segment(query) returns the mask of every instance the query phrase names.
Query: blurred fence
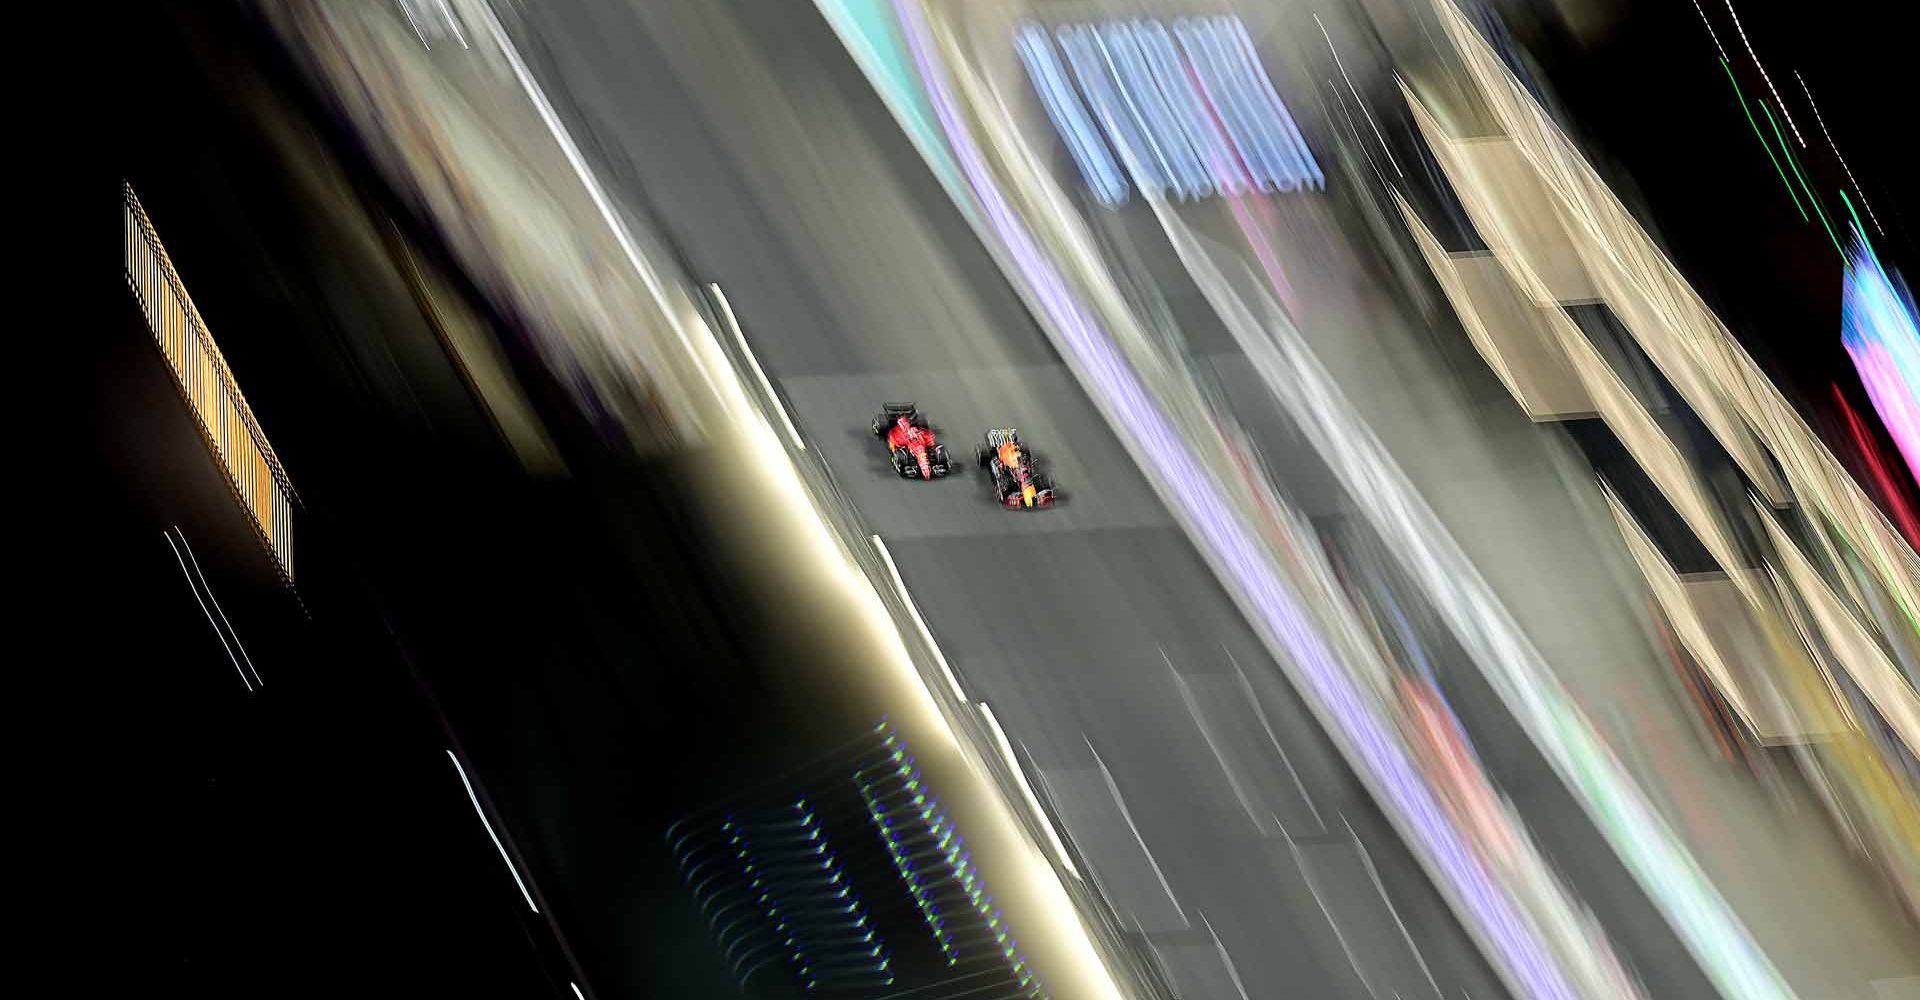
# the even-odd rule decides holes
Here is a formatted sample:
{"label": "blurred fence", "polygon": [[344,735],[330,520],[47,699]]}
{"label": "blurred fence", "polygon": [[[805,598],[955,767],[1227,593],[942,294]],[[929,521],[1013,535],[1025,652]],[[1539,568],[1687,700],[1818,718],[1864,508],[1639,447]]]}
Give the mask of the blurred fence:
{"label": "blurred fence", "polygon": [[291,510],[295,495],[290,482],[238,388],[224,360],[171,263],[147,215],[130,186],[123,184],[125,268],[128,284],[147,319],[151,331],[241,503],[248,510],[281,575],[290,584],[293,578]]}

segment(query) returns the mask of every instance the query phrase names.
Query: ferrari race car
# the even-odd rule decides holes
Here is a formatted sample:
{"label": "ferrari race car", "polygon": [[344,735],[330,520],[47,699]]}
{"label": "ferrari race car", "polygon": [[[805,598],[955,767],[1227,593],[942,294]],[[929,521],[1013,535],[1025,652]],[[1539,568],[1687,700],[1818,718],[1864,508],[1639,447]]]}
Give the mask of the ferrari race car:
{"label": "ferrari race car", "polygon": [[1033,454],[1020,441],[1017,429],[991,429],[987,433],[985,447],[977,449],[978,463],[989,472],[997,501],[1009,509],[1030,509],[1048,507],[1054,503],[1056,495],[1051,478],[1040,472]]}
{"label": "ferrari race car", "polygon": [[948,475],[951,467],[945,446],[939,444],[925,417],[913,402],[884,404],[881,414],[874,419],[872,426],[873,434],[886,444],[893,467],[902,478],[930,480]]}

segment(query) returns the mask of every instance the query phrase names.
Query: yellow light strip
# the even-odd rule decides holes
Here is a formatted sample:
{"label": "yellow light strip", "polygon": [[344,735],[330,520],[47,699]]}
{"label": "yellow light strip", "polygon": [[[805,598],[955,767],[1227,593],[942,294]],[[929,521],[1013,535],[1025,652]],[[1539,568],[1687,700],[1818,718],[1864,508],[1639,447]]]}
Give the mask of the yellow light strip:
{"label": "yellow light strip", "polygon": [[290,584],[293,577],[291,511],[294,494],[285,473],[233,379],[231,373],[160,242],[150,220],[130,186],[123,184],[125,261],[127,280],[147,319],[151,331],[239,499],[247,509],[280,573]]}

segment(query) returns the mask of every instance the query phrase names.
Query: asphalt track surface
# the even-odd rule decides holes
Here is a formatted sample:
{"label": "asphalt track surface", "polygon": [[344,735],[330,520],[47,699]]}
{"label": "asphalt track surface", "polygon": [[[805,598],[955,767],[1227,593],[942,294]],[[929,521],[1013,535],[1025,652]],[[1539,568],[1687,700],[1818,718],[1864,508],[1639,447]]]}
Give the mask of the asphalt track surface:
{"label": "asphalt track surface", "polygon": [[[819,450],[871,529],[884,538],[950,660],[973,696],[987,700],[1039,769],[1044,787],[1116,910],[1139,929],[1183,998],[1504,996],[1505,992],[1324,737],[810,4],[748,2],[534,10],[527,53],[567,122],[626,204],[650,209],[701,279],[720,282],[810,446]],[[880,401],[918,400],[961,460],[987,426],[1016,426],[1052,469],[1065,497],[1059,509],[1032,516],[998,510],[977,473],[933,484],[897,480],[865,429]],[[1682,987],[1705,985],[1664,934],[1662,979]],[[1570,802],[1560,802],[1563,820],[1580,825]]]}
{"label": "asphalt track surface", "polygon": [[[972,696],[986,701],[1037,766],[1045,789],[1114,908],[1138,929],[1183,997],[1497,997],[1504,991],[1152,492],[811,4],[768,0],[529,7],[517,39],[567,125],[618,199],[677,244],[698,280],[719,282],[809,446],[819,452],[869,528],[884,539],[944,650]],[[1453,695],[1491,767],[1655,996],[1711,996],[1705,979],[1496,702],[1462,669]],[[1222,333],[1201,348],[1270,457],[1292,458],[1285,485],[1313,515],[1338,516],[1336,489],[1290,434]],[[1033,515],[999,510],[970,461],[973,445],[988,426],[1017,426],[1053,472],[1065,498],[1058,509]],[[866,428],[882,401],[909,399],[927,411],[961,468],[951,480],[929,484],[896,479]],[[1491,484],[1514,481],[1504,470],[1453,501],[1504,508],[1531,534],[1545,516]],[[1345,348],[1316,342],[1338,375],[1384,345],[1363,341],[1357,312]],[[1590,644],[1587,660],[1608,660],[1610,642],[1593,626],[1550,637],[1548,646]],[[1521,463],[1533,490],[1559,489],[1551,463]],[[1418,367],[1419,345],[1385,343],[1396,367]],[[1504,449],[1497,439],[1474,446],[1463,469]],[[1405,427],[1420,423],[1417,401],[1402,399]]]}
{"label": "asphalt track surface", "polygon": [[[810,5],[755,3],[749,11],[756,40],[788,39],[774,70],[810,92],[794,97],[805,118],[725,119],[752,112],[754,76],[739,77],[744,93],[692,95],[672,72],[724,60],[724,40],[684,62],[661,58],[652,31],[703,35],[694,5],[642,15],[608,5],[534,11],[534,63],[572,131],[600,156],[614,190],[652,209],[701,279],[720,282],[810,447],[818,449],[872,531],[881,535],[967,690],[987,702],[1037,765],[1044,787],[1114,907],[1142,931],[1182,997],[1498,997],[1503,990],[1303,707]],[[989,426],[1017,426],[1053,472],[1066,499],[1054,510],[1032,514],[1001,511],[971,461],[973,441]],[[927,484],[897,479],[866,428],[882,400],[919,401],[963,467],[949,480]],[[747,135],[763,146],[746,161],[726,143]],[[765,151],[799,139],[786,158]]]}

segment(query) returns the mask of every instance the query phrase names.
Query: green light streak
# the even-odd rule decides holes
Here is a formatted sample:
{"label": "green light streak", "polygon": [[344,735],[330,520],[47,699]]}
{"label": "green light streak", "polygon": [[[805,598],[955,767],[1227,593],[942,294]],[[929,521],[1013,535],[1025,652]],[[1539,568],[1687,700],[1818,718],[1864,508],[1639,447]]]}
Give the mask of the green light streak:
{"label": "green light streak", "polygon": [[1800,203],[1799,198],[1774,152],[1747,106],[1747,103],[1728,62],[1722,59],[1721,64],[1734,88],[1739,105],[1773,164],[1803,221],[1811,221]]}
{"label": "green light streak", "polygon": [[1868,254],[1877,257],[1866,234],[1865,226],[1846,194],[1844,188],[1839,188],[1838,192],[1842,201],[1854,223],[1858,235]]}
{"label": "green light streak", "polygon": [[1814,208],[1836,249],[1844,260],[1846,256],[1845,250],[1841,246],[1818,200],[1814,195],[1799,169],[1789,146],[1785,143],[1783,134],[1769,108],[1763,101],[1756,101],[1767,118],[1782,149],[1788,164]]}

